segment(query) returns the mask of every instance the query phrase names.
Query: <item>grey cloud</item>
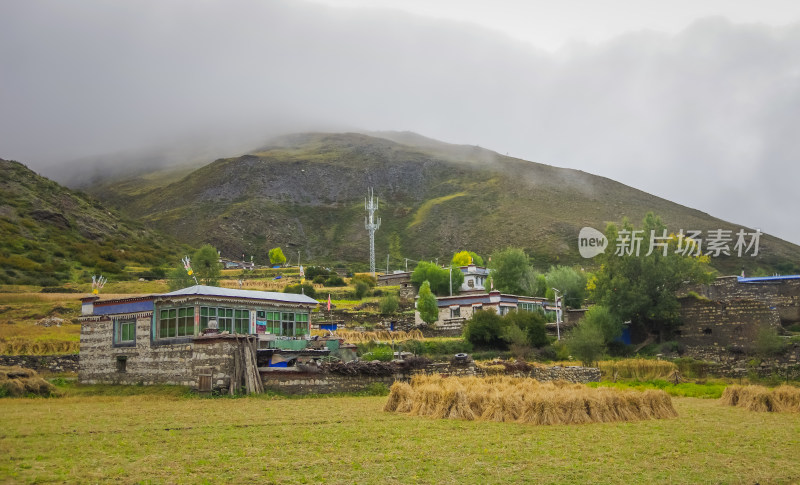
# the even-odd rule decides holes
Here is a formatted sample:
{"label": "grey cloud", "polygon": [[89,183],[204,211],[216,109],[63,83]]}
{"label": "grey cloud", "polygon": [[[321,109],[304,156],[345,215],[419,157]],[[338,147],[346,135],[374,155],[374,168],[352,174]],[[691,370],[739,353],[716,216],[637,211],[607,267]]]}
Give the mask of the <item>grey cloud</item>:
{"label": "grey cloud", "polygon": [[0,157],[18,159],[46,173],[59,174],[53,166],[70,160],[111,153],[103,159],[131,161],[142,148],[190,145],[202,138],[202,149],[172,151],[166,158],[227,156],[260,144],[268,135],[312,128],[414,131],[443,141],[479,145],[521,158],[600,174],[712,214],[800,243],[800,229],[795,228],[793,182],[798,179],[796,127],[800,104],[800,24],[781,28],[732,24],[722,19],[702,19],[674,37],[646,32],[628,34],[599,45],[577,45],[553,55],[489,30],[382,10],[339,9],[295,2],[233,0],[224,2],[6,2],[0,8]]}

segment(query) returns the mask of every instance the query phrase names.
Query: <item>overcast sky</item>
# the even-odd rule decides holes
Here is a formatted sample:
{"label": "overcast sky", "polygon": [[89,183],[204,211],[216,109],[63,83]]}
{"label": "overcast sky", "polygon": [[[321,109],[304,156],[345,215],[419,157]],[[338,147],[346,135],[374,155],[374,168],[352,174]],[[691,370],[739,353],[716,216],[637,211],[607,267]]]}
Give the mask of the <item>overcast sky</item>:
{"label": "overcast sky", "polygon": [[[800,1],[741,1],[563,0],[556,2],[377,0],[258,1],[142,0],[129,2],[8,0],[0,3],[0,158],[19,160],[49,176],[75,159],[105,155],[104,159],[130,161],[131,152],[197,143],[209,149],[209,157],[235,154],[273,133],[301,130],[408,130],[448,142],[478,145],[525,159],[603,175],[682,204],[800,243],[798,184],[800,176]],[[183,154],[177,147],[169,156],[179,159]]]}

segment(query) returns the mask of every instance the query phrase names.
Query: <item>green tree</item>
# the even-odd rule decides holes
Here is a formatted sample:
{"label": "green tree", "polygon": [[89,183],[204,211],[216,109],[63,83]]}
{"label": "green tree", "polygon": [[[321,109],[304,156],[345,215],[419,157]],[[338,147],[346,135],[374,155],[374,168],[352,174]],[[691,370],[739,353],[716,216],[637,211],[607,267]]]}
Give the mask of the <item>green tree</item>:
{"label": "green tree", "polygon": [[564,306],[571,308],[582,308],[586,295],[586,291],[587,280],[586,276],[583,272],[573,268],[559,265],[560,266],[552,266],[546,275],[546,289],[556,288],[564,298]]}
{"label": "green tree", "polygon": [[520,295],[526,294],[525,290],[523,286],[525,275],[529,267],[529,258],[522,249],[516,248],[509,248],[501,251],[496,251],[491,255],[489,266],[495,289],[505,293]]}
{"label": "green tree", "polygon": [[[654,243],[666,242],[666,256],[660,247],[654,245],[654,251],[648,255],[652,235],[661,238],[666,234],[666,228],[661,219],[650,212],[644,218],[641,230],[635,230],[627,220],[623,221],[622,230],[612,223],[608,225],[606,231],[609,247],[605,254],[600,256],[601,267],[588,285],[593,301],[608,308],[619,321],[631,321],[631,324],[659,337],[661,341],[669,341],[681,322],[679,317],[680,305],[676,296],[679,289],[687,283],[703,283],[713,281],[713,273],[707,265],[708,256],[689,256],[677,251],[679,242],[685,247],[690,242],[673,237],[666,241],[653,239]],[[632,240],[641,237],[641,250],[637,256],[635,249],[628,254],[613,250],[620,234]]]}
{"label": "green tree", "polygon": [[299,284],[287,285],[282,292],[286,293],[303,294],[312,298],[316,298],[316,291],[312,284],[305,283],[301,284],[297,283]]}
{"label": "green tree", "polygon": [[450,294],[450,288],[451,268],[452,268],[452,293],[457,295],[464,280],[464,276],[459,267],[441,268],[434,263],[420,262],[416,267],[412,273],[411,278],[412,285],[420,289],[423,282],[428,281],[432,292],[439,296],[445,296]]}
{"label": "green tree", "polygon": [[428,281],[424,281],[420,287],[417,305],[417,310],[419,311],[421,319],[426,323],[430,325],[438,320],[439,312],[436,298],[431,291],[430,284]]}
{"label": "green tree", "polygon": [[205,285],[213,286],[217,285],[221,276],[222,265],[219,261],[219,253],[212,245],[206,244],[196,251],[191,261],[192,268],[199,283]]}
{"label": "green tree", "polygon": [[758,355],[765,358],[768,357],[780,355],[784,353],[788,345],[787,341],[779,336],[775,328],[764,326],[758,329],[758,331],[755,342],[755,350]]}
{"label": "green tree", "polygon": [[599,326],[592,324],[588,324],[582,321],[571,332],[567,340],[567,346],[572,356],[578,359],[585,365],[592,365],[604,354],[606,347],[604,337],[602,330]]}
{"label": "green tree", "polygon": [[286,261],[286,257],[285,257],[281,248],[277,247],[270,250],[268,254],[270,262],[270,264],[275,265],[283,265]]}
{"label": "green tree", "polygon": [[170,291],[174,291],[195,285],[194,279],[187,272],[181,263],[169,272],[167,283]]}
{"label": "green tree", "polygon": [[545,275],[536,271],[532,267],[528,267],[523,274],[521,285],[523,290],[523,294],[526,295],[541,297],[546,297],[548,287]]}
{"label": "green tree", "polygon": [[607,307],[600,305],[594,305],[585,313],[581,322],[587,325],[595,326],[601,330],[605,344],[610,343],[622,334],[623,328],[622,321],[614,315]]}

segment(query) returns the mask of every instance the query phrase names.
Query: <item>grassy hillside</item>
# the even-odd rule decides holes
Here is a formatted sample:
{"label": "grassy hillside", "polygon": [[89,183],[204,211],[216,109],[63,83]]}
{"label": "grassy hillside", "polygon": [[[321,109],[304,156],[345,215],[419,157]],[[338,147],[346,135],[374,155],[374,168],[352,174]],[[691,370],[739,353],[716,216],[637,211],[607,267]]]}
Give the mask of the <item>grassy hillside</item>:
{"label": "grassy hillside", "polygon": [[70,190],[33,172],[19,162],[0,160],[0,269],[0,284],[52,286],[71,281],[87,281],[91,274],[103,274],[111,280],[130,279],[163,265],[178,262],[179,256],[187,249],[168,236],[161,235],[137,222],[121,217],[117,211],[107,207],[91,197]]}
{"label": "grassy hillside", "polygon": [[[602,230],[607,222],[620,222],[625,216],[638,223],[648,210],[661,215],[670,229],[739,230],[740,226],[654,196],[603,177],[499,155],[479,147],[450,145],[409,133],[345,134],[310,133],[283,137],[249,155],[217,160],[178,179],[176,173],[108,184],[92,188],[98,196],[144,222],[194,246],[208,240],[229,255],[253,254],[257,262],[266,262],[266,250],[281,245],[289,258],[322,262],[368,262],[368,240],[364,225],[364,197],[371,186],[380,198],[382,225],[376,234],[377,261],[383,267],[391,234],[400,236],[403,256],[416,260],[450,257],[454,251],[468,248],[482,254],[511,245],[524,248],[541,268],[556,263],[593,265],[579,256],[576,239],[581,226],[591,226]],[[711,262],[724,273],[739,273],[744,266],[749,272],[798,271],[800,247],[767,235],[761,239],[761,253],[758,257],[715,259]],[[400,267],[402,260],[393,260],[392,268]]]}

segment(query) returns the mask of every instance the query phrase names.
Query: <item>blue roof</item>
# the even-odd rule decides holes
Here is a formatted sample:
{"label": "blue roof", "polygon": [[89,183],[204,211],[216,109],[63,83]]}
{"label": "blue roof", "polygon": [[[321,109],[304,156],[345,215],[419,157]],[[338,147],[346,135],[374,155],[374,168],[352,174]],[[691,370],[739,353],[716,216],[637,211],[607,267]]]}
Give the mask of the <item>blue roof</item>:
{"label": "blue roof", "polygon": [[786,275],[782,276],[760,277],[751,277],[747,278],[743,277],[737,277],[737,281],[741,283],[748,283],[763,282],[772,281],[793,280],[800,279],[800,275]]}
{"label": "blue roof", "polygon": [[190,287],[157,296],[163,297],[176,296],[189,296],[194,295],[254,299],[278,301],[285,302],[310,304],[317,305],[318,301],[308,296],[299,294],[236,289],[216,287],[200,285]]}

